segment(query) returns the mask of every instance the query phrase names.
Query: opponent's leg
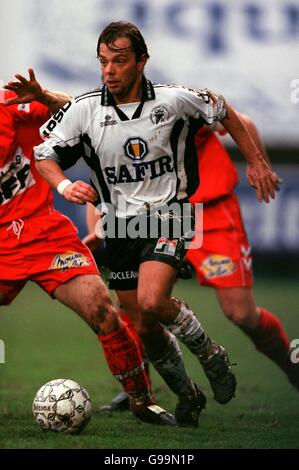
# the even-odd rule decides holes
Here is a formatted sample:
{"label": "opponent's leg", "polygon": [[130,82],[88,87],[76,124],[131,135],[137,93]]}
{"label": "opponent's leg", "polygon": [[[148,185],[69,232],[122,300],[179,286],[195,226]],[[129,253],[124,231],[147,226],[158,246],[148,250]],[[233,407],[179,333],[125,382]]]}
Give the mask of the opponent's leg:
{"label": "opponent's leg", "polygon": [[285,373],[292,384],[299,390],[299,369],[298,364],[293,364],[290,359],[290,342],[279,319],[271,312],[263,308],[256,306],[253,290],[249,288],[235,287],[236,288],[216,289],[217,295],[223,311],[227,317],[241,329],[251,340],[257,349],[278,365]]}
{"label": "opponent's leg", "polygon": [[13,300],[19,293],[22,290],[26,283],[26,280],[14,281],[10,281],[0,280],[0,306],[5,305],[9,305]]}
{"label": "opponent's leg", "polygon": [[[151,387],[151,380],[149,370],[149,360],[142,342],[139,336],[136,331],[135,325],[133,321],[128,314],[121,309],[119,309],[118,313],[122,321],[126,324],[137,343],[143,360],[145,371],[150,385]],[[112,399],[110,404],[101,406],[101,411],[109,412],[116,411],[122,411],[129,410],[130,406],[129,400],[129,396],[123,391],[121,391]]]}
{"label": "opponent's leg", "polygon": [[144,370],[142,359],[135,340],[126,326],[119,319],[116,308],[112,304],[107,288],[99,276],[95,275],[80,275],[57,287],[54,292],[55,297],[78,313],[89,325],[98,336],[103,348],[108,365],[113,375],[122,385],[125,392],[129,395],[132,411],[140,420],[157,424],[175,424],[174,417],[158,407],[152,407],[155,403],[150,391],[148,380]]}
{"label": "opponent's leg", "polygon": [[0,291],[0,306],[8,304],[7,303],[7,295]]}

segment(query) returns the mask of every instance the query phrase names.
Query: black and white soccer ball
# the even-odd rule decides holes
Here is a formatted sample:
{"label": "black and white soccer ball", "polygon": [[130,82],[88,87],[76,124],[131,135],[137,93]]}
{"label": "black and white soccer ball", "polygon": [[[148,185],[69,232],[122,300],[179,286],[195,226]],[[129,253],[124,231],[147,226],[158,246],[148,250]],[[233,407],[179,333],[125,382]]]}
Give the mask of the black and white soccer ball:
{"label": "black and white soccer ball", "polygon": [[67,434],[78,434],[86,427],[91,417],[92,407],[89,395],[86,389],[73,380],[67,379],[56,379],[50,381],[42,386],[37,392],[33,400],[32,409],[34,417],[37,422],[43,431],[48,431],[59,432]]}

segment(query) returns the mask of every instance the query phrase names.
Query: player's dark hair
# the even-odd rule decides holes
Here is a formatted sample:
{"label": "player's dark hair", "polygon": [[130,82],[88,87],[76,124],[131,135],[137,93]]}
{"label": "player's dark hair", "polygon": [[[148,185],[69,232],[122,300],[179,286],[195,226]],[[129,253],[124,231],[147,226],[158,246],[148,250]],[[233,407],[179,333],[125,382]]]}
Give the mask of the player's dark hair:
{"label": "player's dark hair", "polygon": [[107,25],[101,33],[98,40],[97,47],[97,56],[99,59],[99,54],[100,44],[105,43],[111,50],[115,51],[122,50],[114,46],[115,42],[118,38],[123,37],[127,37],[131,42],[132,48],[135,54],[137,63],[140,60],[141,56],[145,54],[148,59],[149,56],[146,43],[141,33],[137,27],[133,24],[129,22],[119,21],[117,22],[112,22]]}

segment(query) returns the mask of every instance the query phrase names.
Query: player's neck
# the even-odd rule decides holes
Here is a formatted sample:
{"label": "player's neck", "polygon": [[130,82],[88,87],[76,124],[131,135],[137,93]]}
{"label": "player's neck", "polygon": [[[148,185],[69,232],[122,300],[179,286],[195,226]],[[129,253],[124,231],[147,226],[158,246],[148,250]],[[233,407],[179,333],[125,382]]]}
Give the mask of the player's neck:
{"label": "player's neck", "polygon": [[118,105],[125,104],[136,103],[141,102],[142,98],[142,91],[141,82],[138,81],[138,82],[134,84],[132,88],[124,95],[114,95],[114,99],[116,104]]}

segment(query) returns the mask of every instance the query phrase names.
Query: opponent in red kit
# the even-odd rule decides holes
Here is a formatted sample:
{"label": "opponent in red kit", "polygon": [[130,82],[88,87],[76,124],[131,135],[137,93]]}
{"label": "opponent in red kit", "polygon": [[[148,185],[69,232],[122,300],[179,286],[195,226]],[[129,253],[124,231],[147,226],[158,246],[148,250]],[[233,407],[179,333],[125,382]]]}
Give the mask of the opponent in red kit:
{"label": "opponent in red kit", "polygon": [[[11,106],[0,105],[0,125],[1,129],[0,146],[0,305],[6,305],[10,303],[29,280],[33,281],[49,294],[71,308],[83,318],[98,336],[103,347],[106,359],[112,373],[120,382],[130,397],[132,411],[140,420],[156,424],[176,425],[174,417],[156,405],[151,393],[141,356],[134,338],[125,324],[121,322],[109,296],[108,291],[100,276],[89,249],[78,238],[77,231],[71,221],[53,208],[51,189],[36,171],[33,156],[33,146],[40,143],[39,128],[50,116],[48,108],[37,102],[18,104],[11,104],[19,101],[11,91],[5,91],[5,97]],[[80,200],[92,201],[95,195],[85,182],[77,181],[74,185],[74,194],[80,192]],[[60,104],[56,94],[54,101],[50,91],[43,90],[43,100],[51,110],[57,110]],[[34,72],[30,70],[30,81],[35,81]],[[64,95],[61,102],[65,104],[66,100]]]}
{"label": "opponent in red kit", "polygon": [[[197,279],[201,285],[214,288],[223,313],[244,332],[248,335],[258,350],[274,361],[286,374],[291,383],[299,390],[299,367],[290,361],[290,342],[278,318],[266,309],[256,305],[253,288],[252,254],[243,223],[239,202],[234,190],[238,182],[238,174],[227,152],[215,132],[211,132],[208,128],[203,128],[196,134],[196,138],[199,169],[201,181],[200,185],[190,200],[194,203],[203,202],[203,243],[200,249],[195,249],[187,251],[187,259],[195,268]],[[257,130],[251,119],[243,115],[242,118],[265,159],[269,160]]]}
{"label": "opponent in red kit", "polygon": [[[36,102],[8,107],[1,106],[1,144],[0,217],[0,293],[1,303],[7,304],[11,302],[29,279],[38,283],[50,296],[59,285],[81,274],[97,274],[90,253],[77,237],[76,230],[71,221],[53,208],[53,196],[50,188],[37,172],[32,158],[33,146],[40,142],[39,128],[50,116],[48,108]],[[10,92],[6,92],[8,99]]]}

